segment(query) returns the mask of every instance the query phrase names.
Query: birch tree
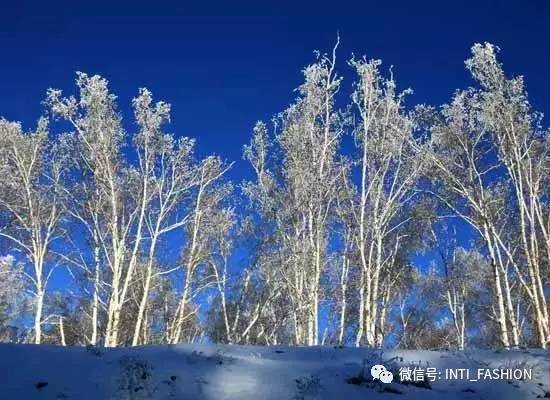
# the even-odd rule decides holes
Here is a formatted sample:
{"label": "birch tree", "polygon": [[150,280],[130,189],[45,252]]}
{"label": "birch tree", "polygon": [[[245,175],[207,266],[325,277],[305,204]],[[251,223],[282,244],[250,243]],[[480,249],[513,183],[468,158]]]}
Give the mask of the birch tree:
{"label": "birch tree", "polygon": [[[380,61],[363,59],[350,61],[358,76],[352,99],[358,115],[358,121],[354,133],[357,146],[360,152],[360,186],[358,190],[358,198],[353,207],[354,216],[357,227],[356,245],[359,251],[361,268],[359,292],[358,329],[355,340],[356,347],[365,341],[368,346],[380,346],[382,329],[379,307],[383,299],[381,280],[388,274],[405,237],[399,231],[410,220],[410,216],[404,215],[401,211],[415,196],[414,188],[423,169],[424,158],[421,141],[413,136],[414,122],[411,116],[405,111],[403,101],[409,90],[398,94],[393,76],[388,79],[383,78],[379,71]],[[386,289],[390,289],[392,285],[386,285]]]}
{"label": "birch tree", "polygon": [[474,305],[479,299],[479,294],[482,290],[483,275],[491,270],[486,258],[474,249],[470,251],[456,245],[456,238],[444,228],[437,236],[433,230],[435,246],[440,255],[443,272],[440,280],[442,301],[446,306],[451,316],[456,347],[460,350],[464,350],[467,343],[468,324],[473,320],[472,315],[482,310]]}
{"label": "birch tree", "polygon": [[288,222],[291,230],[287,235],[287,243],[292,254],[285,269],[291,298],[298,313],[295,318],[296,340],[298,344],[319,345],[319,329],[320,281],[328,260],[327,246],[330,232],[329,227],[333,217],[339,190],[338,186],[341,170],[339,166],[338,151],[340,139],[343,134],[343,117],[335,108],[335,96],[339,89],[341,80],[336,74],[335,69],[336,58],[334,51],[332,57],[322,56],[319,61],[304,70],[305,82],[299,89],[300,99],[280,115],[277,123],[281,127],[276,139],[283,154],[282,175],[289,205],[292,213]]}
{"label": "birch tree", "polygon": [[[101,244],[101,249],[108,267],[109,290],[107,304],[107,324],[105,334],[105,346],[112,347],[118,345],[118,332],[120,316],[136,266],[139,247],[141,241],[145,210],[149,198],[148,191],[148,175],[137,179],[137,193],[128,193],[125,183],[135,175],[125,164],[121,152],[126,140],[126,135],[121,123],[121,118],[116,109],[115,96],[109,92],[107,81],[99,76],[90,76],[79,72],[76,82],[79,89],[79,98],[71,97],[62,97],[61,91],[50,89],[48,93],[48,103],[53,114],[67,120],[74,129],[79,164],[85,166],[87,175],[94,190],[105,203],[101,214],[105,221],[100,232],[95,232]],[[133,243],[131,237],[135,233]]]}
{"label": "birch tree", "polygon": [[481,122],[481,113],[478,93],[472,90],[466,90],[456,94],[451,104],[443,107],[441,120],[432,126],[432,146],[431,160],[433,168],[432,178],[442,183],[439,192],[431,192],[458,216],[468,223],[477,234],[482,238],[490,259],[494,298],[494,305],[500,340],[504,348],[511,345],[510,335],[514,346],[518,346],[517,323],[510,305],[506,300],[508,296],[504,289],[507,276],[506,253],[502,246],[500,220],[506,211],[502,204],[502,187],[493,178],[500,165],[491,156],[494,146]]}
{"label": "birch tree", "polygon": [[336,275],[338,288],[336,297],[339,301],[337,342],[339,346],[344,344],[347,322],[350,319],[348,299],[353,288],[353,268],[357,260],[354,242],[357,227],[353,218],[353,211],[352,203],[356,194],[348,176],[345,174],[342,180],[342,186],[346,188],[345,194],[339,197],[337,203],[337,211],[339,222],[342,225],[340,230],[342,246],[337,263],[337,271]]}
{"label": "birch tree", "polygon": [[17,332],[13,324],[14,319],[21,315],[24,310],[25,302],[25,283],[22,269],[22,265],[17,265],[13,256],[0,257],[0,341],[5,342],[11,342],[17,339],[16,334]]}
{"label": "birch tree", "polygon": [[[341,80],[335,73],[335,52],[331,56],[319,55],[318,61],[304,69],[305,83],[298,88],[299,99],[275,119],[275,142],[269,139],[264,124],[257,125],[251,145],[245,149],[245,156],[252,163],[257,175],[257,186],[247,188],[258,191],[256,195],[264,199],[259,202],[274,229],[281,250],[285,255],[279,258],[280,263],[278,267],[291,303],[296,344],[318,345],[319,341],[319,308],[321,300],[321,277],[326,268],[328,259],[327,248],[330,232],[329,227],[334,216],[340,174],[338,151],[340,139],[343,133],[343,117],[335,108],[335,96],[339,89]],[[281,165],[269,167],[267,152],[270,146],[281,150]]]}
{"label": "birch tree", "polygon": [[544,288],[545,283],[543,277],[548,269],[550,257],[550,215],[548,211],[548,176],[550,169],[550,142],[548,133],[541,129],[541,115],[532,111],[527,97],[523,77],[507,78],[500,63],[495,59],[498,48],[488,43],[483,44],[477,44],[472,47],[472,57],[466,61],[466,65],[481,87],[480,99],[483,116],[483,122],[496,144],[499,158],[506,169],[514,192],[520,230],[522,256],[526,260],[527,272],[517,271],[524,288],[534,306],[535,322],[539,343],[544,349],[550,342],[550,324],[547,300]]}
{"label": "birch tree", "polygon": [[144,224],[146,228],[148,245],[146,251],[145,272],[142,284],[143,288],[136,317],[132,345],[138,345],[152,282],[156,274],[167,273],[162,271],[154,271],[156,254],[158,245],[163,236],[175,230],[182,228],[188,223],[191,212],[184,207],[193,187],[199,184],[197,171],[193,161],[194,140],[183,138],[176,141],[172,135],[164,134],[161,130],[161,125],[169,119],[169,106],[161,101],[153,105],[151,93],[147,89],[142,89],[139,96],[134,99],[135,117],[140,129],[134,140],[138,157],[140,176],[149,176],[145,182],[149,185],[148,189],[150,198],[144,212]]}
{"label": "birch tree", "polygon": [[22,260],[30,266],[24,273],[32,284],[32,293],[34,301],[34,343],[40,344],[42,336],[43,312],[44,301],[48,282],[54,270],[54,265],[47,260],[51,255],[52,243],[60,236],[59,225],[62,209],[62,190],[60,190],[63,172],[63,167],[48,136],[48,124],[46,118],[40,118],[36,131],[25,133],[19,123],[0,120],[0,210],[10,222],[0,230],[0,236],[6,239],[21,252]]}
{"label": "birch tree", "polygon": [[201,277],[197,275],[201,270],[208,271],[208,264],[212,249],[211,244],[213,237],[216,233],[217,226],[212,223],[217,211],[232,191],[232,185],[223,182],[222,178],[231,166],[226,164],[219,157],[211,156],[203,160],[197,167],[197,184],[193,194],[189,222],[186,226],[185,233],[185,245],[182,255],[181,269],[183,273],[182,290],[176,311],[171,321],[168,333],[168,342],[174,344],[180,341],[184,322],[196,312],[196,310],[188,310],[191,300],[204,290],[213,285],[214,281],[209,273]]}

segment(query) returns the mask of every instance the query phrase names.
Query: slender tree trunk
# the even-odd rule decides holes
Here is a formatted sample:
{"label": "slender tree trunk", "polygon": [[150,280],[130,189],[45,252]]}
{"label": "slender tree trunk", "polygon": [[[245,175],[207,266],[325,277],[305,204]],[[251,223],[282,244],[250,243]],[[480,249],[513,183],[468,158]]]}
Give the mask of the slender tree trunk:
{"label": "slender tree trunk", "polygon": [[34,320],[34,329],[35,336],[34,344],[41,344],[42,331],[41,327],[42,321],[42,314],[44,297],[44,293],[43,289],[39,283],[37,290],[38,292],[35,299],[36,303],[36,306]]}
{"label": "slender tree trunk", "polygon": [[34,324],[34,330],[35,336],[34,344],[41,344],[42,332],[42,320],[43,306],[45,294],[45,290],[43,282],[43,259],[42,252],[38,249],[35,259],[35,268],[36,290]]}
{"label": "slender tree trunk", "polygon": [[150,288],[150,284],[152,279],[152,266],[148,265],[147,268],[143,291],[138,310],[138,313],[136,317],[136,323],[134,328],[134,332],[132,342],[132,346],[137,346],[139,343],[139,339],[142,328],[143,321],[146,313],[146,308],[148,300]]}
{"label": "slender tree trunk", "polygon": [[174,344],[179,342],[183,325],[185,318],[185,309],[193,275],[196,264],[195,259],[195,254],[198,243],[198,237],[201,221],[201,210],[202,204],[201,202],[204,189],[204,170],[201,176],[201,180],[197,196],[193,217],[193,221],[191,243],[188,256],[184,287],[172,326],[173,335],[171,339],[171,343]]}
{"label": "slender tree trunk", "polygon": [[100,278],[99,274],[100,262],[99,254],[100,250],[98,242],[97,234],[94,230],[94,241],[95,245],[94,250],[94,272],[92,308],[92,332],[90,342],[91,346],[96,346],[98,343],[98,323],[99,301],[99,292]]}
{"label": "slender tree trunk", "polygon": [[485,239],[489,252],[492,271],[493,275],[494,289],[497,311],[497,321],[499,328],[500,341],[507,350],[510,346],[509,335],[508,333],[506,313],[500,273],[494,246],[487,223],[483,225]]}
{"label": "slender tree trunk", "polygon": [[134,332],[132,342],[132,346],[136,346],[138,345],[142,322],[144,317],[145,312],[149,296],[150,287],[153,274],[153,263],[157,240],[158,234],[158,229],[159,227],[157,223],[157,228],[151,240],[148,259],[146,269],[146,275],[144,284],[143,291],[138,310],[138,313],[136,317],[136,323],[134,328]]}
{"label": "slender tree trunk", "polygon": [[59,327],[61,343],[62,346],[66,346],[65,334],[64,330],[63,317],[60,316],[59,319],[59,324],[58,322]]}
{"label": "slender tree trunk", "polygon": [[506,301],[506,306],[507,310],[508,320],[510,324],[512,336],[512,344],[513,348],[519,348],[520,342],[519,333],[517,321],[517,317],[515,314],[515,310],[513,304],[510,285],[508,275],[506,270],[503,271],[504,287]]}
{"label": "slender tree trunk", "polygon": [[118,343],[118,324],[121,306],[120,301],[120,284],[122,271],[122,262],[121,257],[116,250],[114,253],[113,270],[113,276],[109,301],[108,305],[107,322],[105,337],[105,347],[116,347]]}
{"label": "slender tree trunk", "polygon": [[319,342],[319,300],[320,282],[322,266],[321,265],[322,261],[321,260],[322,233],[317,230],[315,262],[315,270],[313,298],[313,336],[312,345],[318,346]]}
{"label": "slender tree trunk", "polygon": [[[342,267],[340,282],[340,293],[341,299],[340,310],[340,314],[338,336],[338,344],[341,345],[343,344],[345,329],[347,298],[348,272],[348,264],[349,262],[347,254],[343,254]],[[344,251],[347,252],[347,244]]]}
{"label": "slender tree trunk", "polygon": [[361,344],[364,328],[365,320],[365,287],[364,283],[365,279],[364,278],[365,272],[362,270],[361,275],[359,291],[359,308],[358,328],[355,340],[355,347],[359,347]]}
{"label": "slender tree trunk", "polygon": [[188,296],[189,295],[190,287],[191,273],[189,268],[193,268],[189,265],[186,275],[186,280],[182,294],[176,314],[174,318],[173,333],[170,343],[175,344],[179,343],[186,315],[185,314]]}
{"label": "slender tree trunk", "polygon": [[460,327],[460,333],[459,350],[463,351],[465,348],[465,329],[466,325],[465,318],[465,306],[463,301],[460,307],[460,322],[461,320]]}

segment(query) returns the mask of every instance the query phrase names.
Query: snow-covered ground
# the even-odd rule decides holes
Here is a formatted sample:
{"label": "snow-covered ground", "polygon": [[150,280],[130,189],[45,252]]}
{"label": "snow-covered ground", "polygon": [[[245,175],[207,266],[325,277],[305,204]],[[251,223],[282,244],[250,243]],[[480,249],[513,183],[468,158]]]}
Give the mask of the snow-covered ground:
{"label": "snow-covered ground", "polygon": [[[0,345],[0,400],[59,399],[92,400],[111,399],[247,400],[268,399],[278,400],[335,399],[487,399],[508,400],[550,398],[550,351],[526,350],[496,352],[471,350],[464,352],[387,350],[383,352],[365,349],[322,347],[304,348],[200,345],[150,346],[128,349],[67,348],[52,346],[14,345]],[[485,377],[486,369],[510,369],[531,370],[532,379],[483,379],[476,381],[479,368]],[[432,382],[399,382],[399,367],[416,367],[418,373],[434,367],[439,378]],[[372,379],[370,369],[373,364],[381,364],[395,373],[394,381],[388,385]],[[445,379],[446,374],[461,368],[469,370],[469,379]]]}

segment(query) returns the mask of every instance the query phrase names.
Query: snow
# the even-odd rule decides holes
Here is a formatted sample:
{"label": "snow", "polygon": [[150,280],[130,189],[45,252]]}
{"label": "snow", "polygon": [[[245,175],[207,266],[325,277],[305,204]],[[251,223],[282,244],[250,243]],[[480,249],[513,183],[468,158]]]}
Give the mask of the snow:
{"label": "snow", "polygon": [[[485,399],[512,400],[550,397],[550,352],[541,350],[492,351],[488,350],[470,350],[462,352],[397,350],[378,351],[362,348],[306,347],[272,347],[201,345],[151,346],[114,349],[0,344],[0,400],[56,399],[98,400],[103,399],[256,400],[363,399]],[[532,380],[445,380],[445,369],[466,368],[471,371],[471,378],[476,377],[478,368],[515,368],[532,370]],[[441,378],[430,383],[430,388],[396,382],[399,368],[412,365],[435,368],[442,373]],[[394,383],[389,384],[371,380],[370,367],[380,363],[395,373]]]}

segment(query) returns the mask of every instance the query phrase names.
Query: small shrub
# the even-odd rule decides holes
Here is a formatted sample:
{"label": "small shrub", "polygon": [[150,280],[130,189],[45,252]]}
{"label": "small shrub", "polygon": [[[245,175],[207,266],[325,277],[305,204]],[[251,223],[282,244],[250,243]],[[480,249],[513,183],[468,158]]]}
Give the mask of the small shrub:
{"label": "small shrub", "polygon": [[297,400],[301,400],[312,399],[316,397],[319,392],[322,388],[319,377],[314,375],[310,375],[312,376],[303,377],[296,379],[296,383],[298,392],[293,399]]}
{"label": "small shrub", "polygon": [[125,356],[119,361],[120,369],[120,375],[118,380],[117,399],[122,400],[143,400],[151,398],[155,390],[151,382],[153,367],[146,361],[134,356]]}
{"label": "small shrub", "polygon": [[86,350],[88,353],[98,357],[102,355],[102,354],[101,350],[97,347],[92,345],[87,345],[86,348]]}

